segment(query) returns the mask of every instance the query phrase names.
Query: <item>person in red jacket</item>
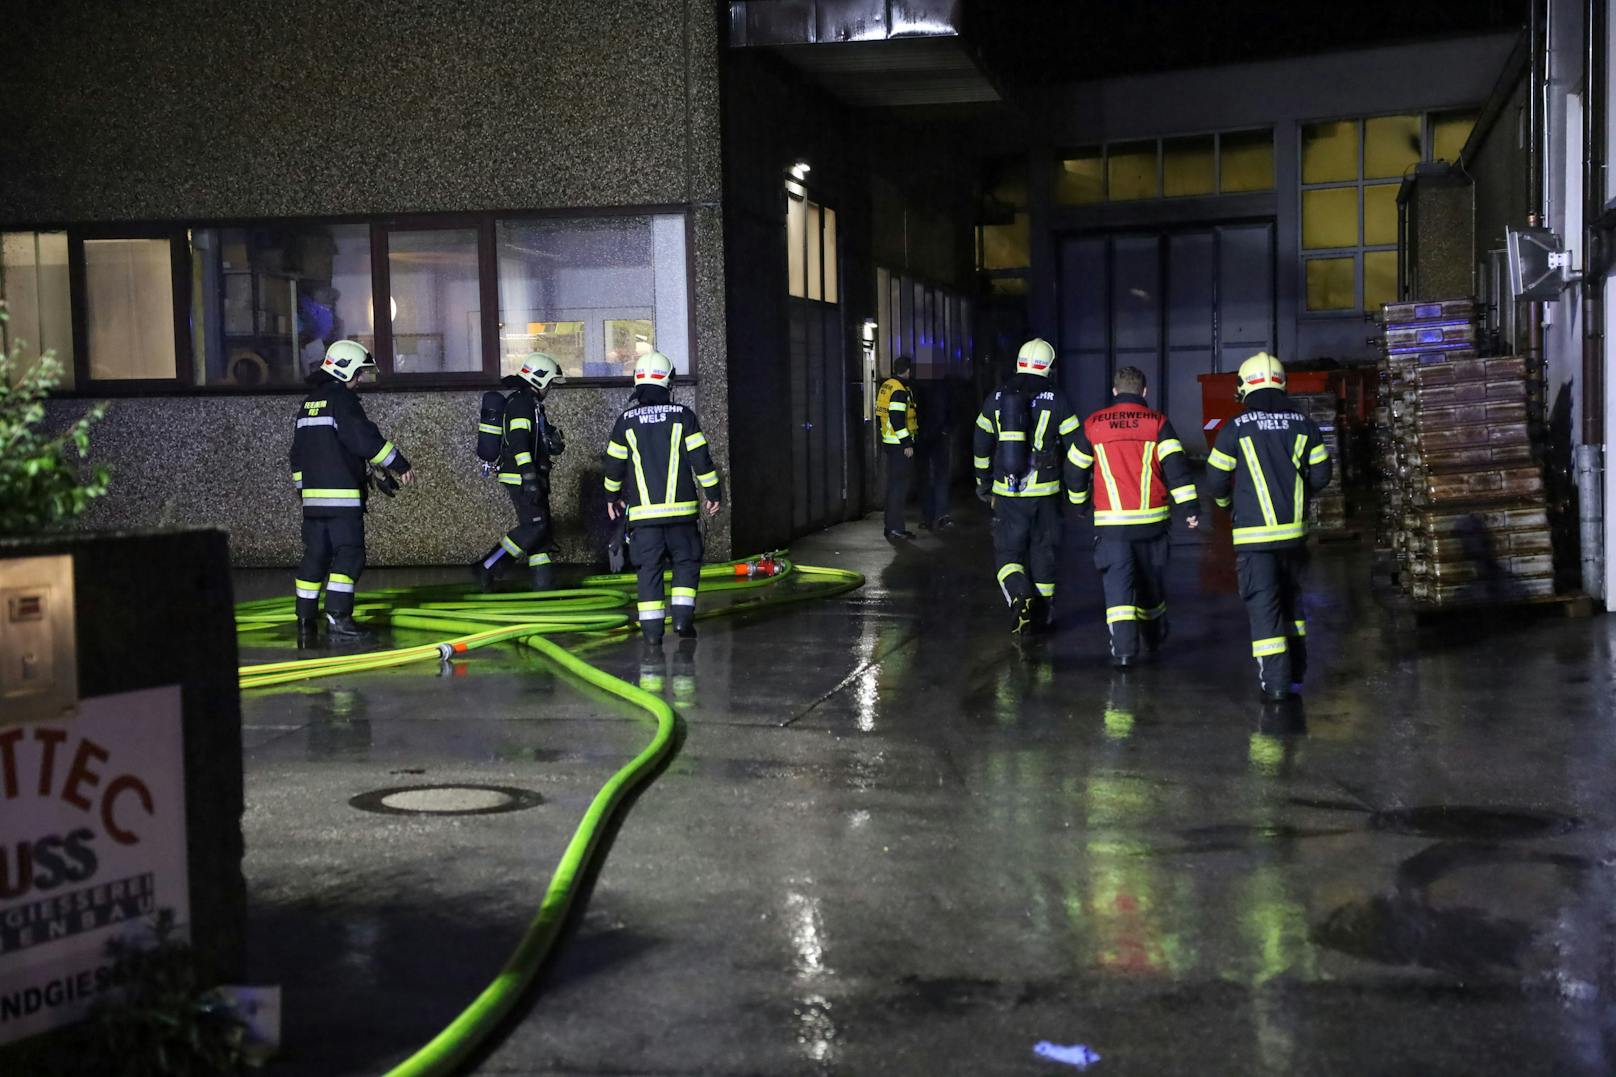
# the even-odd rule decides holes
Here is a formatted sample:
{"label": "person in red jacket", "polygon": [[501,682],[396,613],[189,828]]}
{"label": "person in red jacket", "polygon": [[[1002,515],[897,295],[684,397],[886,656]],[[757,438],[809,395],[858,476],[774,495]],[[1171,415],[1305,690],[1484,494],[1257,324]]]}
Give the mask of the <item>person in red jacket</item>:
{"label": "person in red jacket", "polygon": [[1146,375],[1132,366],[1119,368],[1113,378],[1113,403],[1086,418],[1067,456],[1069,501],[1085,512],[1092,510],[1095,533],[1095,562],[1102,574],[1113,667],[1128,668],[1136,662],[1142,634],[1146,648],[1154,652],[1167,636],[1165,584],[1170,516],[1176,509],[1192,529],[1198,525],[1197,495],[1181,445],[1167,417],[1146,405]]}

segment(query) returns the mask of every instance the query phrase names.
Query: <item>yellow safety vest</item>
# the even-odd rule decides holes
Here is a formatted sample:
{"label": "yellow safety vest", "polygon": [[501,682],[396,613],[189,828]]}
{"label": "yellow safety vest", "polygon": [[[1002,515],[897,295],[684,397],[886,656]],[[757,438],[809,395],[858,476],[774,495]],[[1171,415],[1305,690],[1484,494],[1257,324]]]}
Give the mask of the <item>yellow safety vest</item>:
{"label": "yellow safety vest", "polygon": [[882,442],[886,444],[898,444],[900,441],[890,423],[890,401],[893,393],[901,389],[909,393],[905,424],[910,436],[909,440],[911,445],[918,430],[918,411],[912,388],[897,378],[889,377],[880,384],[876,401],[876,410]]}

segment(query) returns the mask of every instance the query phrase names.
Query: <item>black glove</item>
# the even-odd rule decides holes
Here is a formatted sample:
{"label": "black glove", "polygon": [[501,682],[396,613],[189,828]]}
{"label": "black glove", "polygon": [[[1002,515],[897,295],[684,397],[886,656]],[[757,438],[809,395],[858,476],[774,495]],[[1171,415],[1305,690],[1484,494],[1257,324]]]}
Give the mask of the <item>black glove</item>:
{"label": "black glove", "polygon": [[1086,522],[1092,520],[1093,516],[1092,502],[1074,503],[1068,500],[1066,504],[1068,515],[1073,519]]}

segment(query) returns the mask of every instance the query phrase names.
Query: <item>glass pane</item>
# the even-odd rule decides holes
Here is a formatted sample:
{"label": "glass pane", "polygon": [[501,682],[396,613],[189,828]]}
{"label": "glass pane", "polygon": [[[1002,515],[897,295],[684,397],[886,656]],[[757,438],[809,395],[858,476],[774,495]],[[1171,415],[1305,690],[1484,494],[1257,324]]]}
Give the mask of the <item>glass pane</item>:
{"label": "glass pane", "polygon": [[822,234],[821,209],[817,203],[808,202],[806,221],[807,253],[806,272],[807,298],[820,301],[822,295],[821,259],[823,238]]}
{"label": "glass pane", "polygon": [[1028,204],[1026,158],[1012,158],[989,163],[984,192],[995,201],[1018,208],[1025,208]]}
{"label": "glass pane", "polygon": [[1346,187],[1302,191],[1302,206],[1303,248],[1308,249],[1354,247],[1359,246],[1358,215],[1358,187]]}
{"label": "glass pane", "polygon": [[1358,179],[1358,120],[1341,120],[1331,122],[1304,125],[1302,132],[1302,183],[1307,184]]}
{"label": "glass pane", "polygon": [[477,238],[473,228],[389,232],[388,259],[391,286],[390,307],[393,335],[394,372],[400,374],[478,371],[482,369]]}
{"label": "glass pane", "polygon": [[1398,216],[1396,199],[1401,184],[1394,183],[1368,186],[1363,189],[1364,209],[1364,245],[1388,245],[1397,243],[1397,230]]}
{"label": "glass pane", "polygon": [[1356,308],[1355,283],[1355,259],[1351,257],[1339,258],[1316,258],[1306,260],[1306,308],[1310,311],[1351,310]]}
{"label": "glass pane", "polygon": [[542,350],[556,357],[569,377],[630,377],[636,355],[656,347],[671,359],[677,372],[689,373],[689,321],[684,217],[680,215],[579,217],[497,221],[495,231],[499,280],[501,373],[514,373],[527,351]]}
{"label": "glass pane", "polygon": [[1014,297],[1025,296],[1028,290],[1026,277],[1016,276],[1007,276],[1005,277],[993,277],[988,280],[988,292],[990,296],[1001,297]]}
{"label": "glass pane", "polygon": [[1394,251],[1364,252],[1364,291],[1363,304],[1365,310],[1377,311],[1382,304],[1397,301],[1397,262],[1398,252]]}
{"label": "glass pane", "polygon": [[1272,189],[1274,185],[1273,137],[1270,129],[1256,131],[1229,132],[1219,136],[1220,154],[1220,190],[1225,193],[1266,190]]}
{"label": "glass pane", "polygon": [[1434,114],[1431,119],[1432,129],[1432,159],[1453,162],[1457,161],[1461,151],[1471,132],[1479,115],[1475,110]]}
{"label": "glass pane", "polygon": [[788,286],[789,296],[801,298],[806,296],[805,248],[804,244],[806,211],[804,199],[788,195],[787,204]]}
{"label": "glass pane", "polygon": [[1109,200],[1117,201],[1153,198],[1160,196],[1157,165],[1157,143],[1153,141],[1115,144],[1109,147],[1107,161]]}
{"label": "glass pane", "polygon": [[837,303],[839,299],[837,231],[836,230],[836,211],[826,206],[823,211],[824,233],[824,298],[827,303]]}
{"label": "glass pane", "polygon": [[1206,136],[1163,140],[1163,187],[1166,197],[1212,194],[1215,190],[1214,173],[1214,136]]}
{"label": "glass pane", "polygon": [[1005,269],[1026,268],[1030,261],[1029,217],[1027,213],[1018,213],[1013,223],[1008,225],[982,225],[983,269]]}
{"label": "glass pane", "polygon": [[62,232],[0,233],[0,299],[4,300],[11,319],[0,333],[0,347],[8,352],[17,347],[29,361],[50,350],[61,364],[59,387],[72,389],[74,376],[70,291],[66,234]]}
{"label": "glass pane", "polygon": [[1097,147],[1075,151],[1060,162],[1056,177],[1055,199],[1058,204],[1088,204],[1103,201],[1105,196],[1103,157],[1101,150]]}
{"label": "glass pane", "polygon": [[222,229],[194,229],[190,235],[190,271],[192,287],[191,337],[197,384],[248,386],[298,383],[320,362],[329,343],[348,337],[374,347],[370,228],[365,224],[298,223]]}
{"label": "glass pane", "polygon": [[91,379],[174,379],[177,373],[171,245],[168,239],[85,240],[85,310]]}
{"label": "glass pane", "polygon": [[1364,178],[1401,177],[1410,167],[1422,159],[1421,120],[1419,114],[1371,118],[1365,121],[1364,166]]}

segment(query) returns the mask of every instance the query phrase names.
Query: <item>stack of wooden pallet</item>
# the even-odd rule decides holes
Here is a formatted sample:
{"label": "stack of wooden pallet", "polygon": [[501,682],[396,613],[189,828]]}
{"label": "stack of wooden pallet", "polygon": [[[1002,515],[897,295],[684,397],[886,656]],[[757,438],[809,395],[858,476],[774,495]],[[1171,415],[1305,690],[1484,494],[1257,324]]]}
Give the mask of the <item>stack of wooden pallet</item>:
{"label": "stack of wooden pallet", "polygon": [[1541,460],[1542,400],[1540,379],[1520,357],[1483,358],[1476,353],[1481,332],[1478,303],[1464,299],[1384,306],[1385,345],[1377,435],[1381,450],[1382,505],[1378,540],[1394,553],[1396,581],[1416,603],[1438,605],[1492,603],[1553,595],[1553,559]]}
{"label": "stack of wooden pallet", "polygon": [[1340,394],[1332,389],[1326,392],[1290,394],[1291,402],[1319,427],[1326,448],[1335,464],[1335,475],[1328,489],[1309,500],[1308,524],[1310,532],[1328,534],[1342,532],[1347,528],[1345,454],[1346,441]]}

